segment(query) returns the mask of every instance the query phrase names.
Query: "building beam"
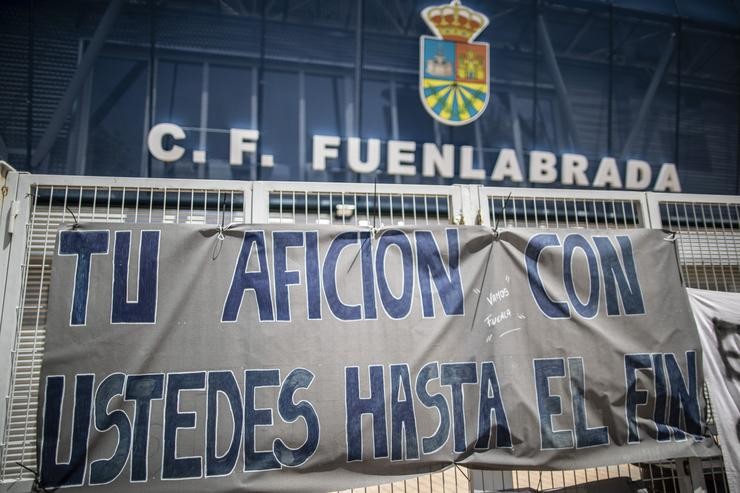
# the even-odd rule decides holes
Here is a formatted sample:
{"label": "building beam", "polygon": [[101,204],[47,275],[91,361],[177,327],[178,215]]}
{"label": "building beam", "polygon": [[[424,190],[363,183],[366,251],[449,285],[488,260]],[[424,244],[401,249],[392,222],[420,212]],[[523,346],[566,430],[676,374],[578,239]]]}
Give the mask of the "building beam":
{"label": "building beam", "polygon": [[90,121],[90,125],[97,127],[109,113],[113,107],[148,66],[148,61],[142,60],[133,65],[130,70],[126,73],[114,87],[107,96],[98,106]]}
{"label": "building beam", "polygon": [[590,16],[581,26],[569,43],[565,51],[566,54],[571,54],[580,41],[591,26],[594,21],[594,17]]}
{"label": "building beam", "polygon": [[401,25],[399,20],[393,12],[389,10],[389,7],[386,1],[382,0],[376,0],[376,4],[379,8],[385,15],[385,16],[396,29],[399,33],[404,34],[404,26]]}
{"label": "building beam", "polygon": [[2,137],[2,135],[0,135],[0,161],[3,161],[8,160],[8,156],[9,154],[8,149]]}
{"label": "building beam", "polygon": [[672,56],[676,41],[676,34],[674,31],[670,37],[656,68],[647,90],[641,104],[637,117],[624,144],[621,155],[624,157],[628,154],[638,134],[651,107],[658,88],[663,79]]}
{"label": "building beam", "polygon": [[504,17],[521,9],[521,6],[515,6],[508,9],[504,10],[489,17],[489,20],[492,24],[495,20],[499,20]]}
{"label": "building beam", "polygon": [[38,166],[49,153],[75,101],[80,90],[83,86],[103,46],[122,7],[124,0],[111,0],[84,54],[82,59],[56,109],[33,155],[31,162],[32,167]]}
{"label": "building beam", "polygon": [[404,34],[407,35],[417,17],[416,6],[416,1],[411,1],[408,8],[405,16],[404,29]]}
{"label": "building beam", "polygon": [[688,63],[684,71],[685,74],[691,74],[694,70],[699,62],[704,60],[707,58],[705,55],[707,48],[711,45],[712,41],[711,39],[706,39],[702,45],[696,50],[695,54],[692,59]]}
{"label": "building beam", "polygon": [[564,81],[558,64],[552,44],[543,16],[540,14],[537,19],[537,27],[540,37],[546,63],[553,78],[557,96],[566,121],[572,146],[576,149],[580,148],[580,144],[575,123],[575,119],[569,99]]}

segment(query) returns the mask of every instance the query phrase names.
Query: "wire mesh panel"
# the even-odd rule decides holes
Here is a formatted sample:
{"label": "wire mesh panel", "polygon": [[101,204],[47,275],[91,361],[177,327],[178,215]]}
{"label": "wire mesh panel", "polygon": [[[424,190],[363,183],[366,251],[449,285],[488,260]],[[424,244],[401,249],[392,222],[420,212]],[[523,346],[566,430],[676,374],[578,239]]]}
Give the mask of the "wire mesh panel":
{"label": "wire mesh panel", "polygon": [[255,184],[255,222],[264,212],[265,220],[272,223],[307,224],[332,224],[381,227],[386,226],[449,224],[454,221],[453,202],[456,197],[454,188],[442,186],[409,186],[354,184],[319,184],[264,182]]}
{"label": "wire mesh panel", "polygon": [[706,491],[710,493],[723,493],[731,491],[728,482],[722,458],[714,458],[710,459],[704,459],[701,461],[701,465],[704,481],[706,485]]}
{"label": "wire mesh panel", "polygon": [[[649,203],[653,227],[660,227],[672,233],[675,237],[683,281],[686,286],[694,288],[730,292],[740,292],[740,208],[740,197],[702,196],[680,196],[665,194],[648,194]],[[702,460],[702,470],[708,491],[715,492],[729,491],[722,458]],[[716,430],[709,392],[705,384],[703,391],[707,404],[707,423],[711,431],[716,434]]]}
{"label": "wire mesh panel", "polygon": [[132,181],[132,186],[119,185],[106,186],[66,185],[57,177],[54,185],[37,185],[31,188],[31,196],[27,198],[30,209],[29,223],[26,228],[27,244],[22,274],[23,281],[17,333],[13,350],[13,361],[8,409],[5,426],[6,438],[0,465],[0,480],[10,481],[34,478],[30,471],[36,469],[36,420],[40,371],[44,349],[48,302],[48,293],[56,231],[60,225],[78,222],[225,224],[245,221],[245,191],[239,188],[226,189],[143,186],[142,181]]}
{"label": "wire mesh panel", "polygon": [[424,225],[449,223],[449,210],[448,197],[443,195],[391,194],[334,193],[282,192],[270,192],[269,203],[270,210],[269,221],[279,223],[323,224],[342,224],[363,226],[412,225]]}
{"label": "wire mesh panel", "polygon": [[738,208],[740,201],[736,197],[726,201],[718,202],[661,200],[657,203],[661,227],[675,233],[684,282],[688,287],[729,292],[740,292],[740,213]]}
{"label": "wire mesh panel", "polygon": [[343,490],[334,493],[469,493],[471,490],[471,479],[470,475],[474,472],[458,465],[454,465],[441,472],[422,475],[415,478],[373,486]]}
{"label": "wire mesh panel", "polygon": [[[260,217],[265,214],[269,223],[295,224],[323,224],[350,225],[364,227],[403,226],[417,226],[449,224],[455,220],[453,211],[454,191],[453,187],[416,187],[412,186],[400,187],[384,185],[333,184],[277,183],[264,182],[255,184],[254,205],[256,221],[261,221]],[[457,465],[438,473],[426,474],[407,480],[344,491],[354,493],[391,492],[470,492],[470,470]]]}
{"label": "wire mesh panel", "polygon": [[[619,229],[646,228],[650,226],[646,197],[643,193],[627,192],[580,191],[532,189],[512,189],[480,188],[481,211],[487,211],[491,227],[560,229],[564,228]],[[624,478],[651,491],[679,491],[678,478],[675,460],[650,464],[629,464],[574,470],[540,471],[512,471],[512,488],[543,491],[555,488],[569,488],[597,481],[620,478]]]}
{"label": "wire mesh panel", "polygon": [[516,189],[512,191],[482,188],[482,202],[486,202],[489,213],[489,218],[491,226],[533,228],[573,228],[620,229],[649,227],[644,212],[644,195],[630,192],[614,193],[575,191],[574,192],[532,189],[526,190]]}

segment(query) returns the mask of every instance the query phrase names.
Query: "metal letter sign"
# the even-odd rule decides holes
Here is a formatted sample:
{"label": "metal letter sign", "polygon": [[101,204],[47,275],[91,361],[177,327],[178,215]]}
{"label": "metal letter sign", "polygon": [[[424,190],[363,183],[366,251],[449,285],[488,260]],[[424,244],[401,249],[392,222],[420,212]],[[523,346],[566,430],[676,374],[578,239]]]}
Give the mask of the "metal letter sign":
{"label": "metal letter sign", "polygon": [[472,42],[488,25],[488,18],[482,14],[462,5],[459,0],[453,0],[449,5],[431,6],[422,10],[422,18],[437,37],[420,36],[420,96],[425,109],[437,120],[447,125],[459,126],[467,124],[478,118],[484,112],[489,100],[489,44],[481,42],[477,43]]}

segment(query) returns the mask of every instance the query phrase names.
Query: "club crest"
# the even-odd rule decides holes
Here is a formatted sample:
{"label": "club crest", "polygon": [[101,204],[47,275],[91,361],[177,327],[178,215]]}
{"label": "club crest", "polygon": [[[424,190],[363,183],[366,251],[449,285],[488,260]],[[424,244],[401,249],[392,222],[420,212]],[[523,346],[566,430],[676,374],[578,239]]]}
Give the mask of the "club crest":
{"label": "club crest", "polygon": [[419,87],[422,104],[432,117],[445,124],[456,126],[468,124],[478,118],[484,112],[489,100],[489,43],[472,41],[488,26],[488,18],[482,14],[462,5],[459,0],[453,0],[450,4],[428,7],[422,10],[422,18],[436,37],[428,36],[420,36],[420,78]]}

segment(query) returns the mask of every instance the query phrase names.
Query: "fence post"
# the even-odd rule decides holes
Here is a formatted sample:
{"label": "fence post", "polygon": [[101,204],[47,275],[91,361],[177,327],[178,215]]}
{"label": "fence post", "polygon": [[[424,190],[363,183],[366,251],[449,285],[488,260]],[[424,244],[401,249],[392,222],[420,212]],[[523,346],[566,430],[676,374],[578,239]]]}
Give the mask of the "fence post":
{"label": "fence post", "polygon": [[643,204],[642,210],[644,216],[646,213],[644,220],[646,220],[645,227],[653,229],[662,229],[663,227],[660,209],[660,202],[655,194],[651,192],[646,192],[644,195],[644,200],[640,202]]}
{"label": "fence post", "polygon": [[702,461],[700,458],[690,458],[688,461],[689,471],[693,493],[707,493],[707,488],[703,468]]}
{"label": "fence post", "polygon": [[491,470],[479,470],[469,469],[470,477],[470,489],[471,493],[489,493],[513,489],[513,475],[512,471],[508,470],[495,471]]}
{"label": "fence post", "polygon": [[485,187],[480,185],[471,186],[471,195],[473,195],[473,199],[477,209],[477,216],[480,220],[480,224],[486,226],[493,226],[490,213],[490,207],[487,196],[485,192]]}
{"label": "fence post", "polygon": [[13,355],[16,336],[20,328],[19,312],[22,302],[21,298],[25,265],[26,244],[28,237],[26,229],[29,221],[31,200],[30,175],[13,171],[7,174],[4,185],[7,189],[7,195],[2,202],[2,230],[0,234],[2,267],[6,275],[1,277],[0,296],[0,468],[4,463],[3,458],[6,451],[7,420],[9,400],[12,389],[12,372],[14,361]]}
{"label": "fence post", "polygon": [[478,192],[478,187],[473,185],[453,185],[451,194],[452,208],[453,213],[451,218],[456,224],[475,225],[479,223]]}
{"label": "fence post", "polygon": [[251,209],[251,224],[266,224],[269,220],[269,210],[270,206],[269,201],[269,191],[266,185],[268,182],[252,181],[251,195],[251,203],[249,206]]}

